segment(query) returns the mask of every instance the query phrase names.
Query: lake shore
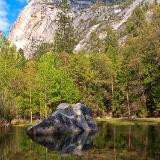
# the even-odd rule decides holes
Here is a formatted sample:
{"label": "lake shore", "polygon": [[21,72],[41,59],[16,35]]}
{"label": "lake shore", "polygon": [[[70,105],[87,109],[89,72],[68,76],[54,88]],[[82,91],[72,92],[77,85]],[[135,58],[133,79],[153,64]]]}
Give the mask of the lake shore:
{"label": "lake shore", "polygon": [[99,122],[97,123],[104,122],[115,125],[160,125],[160,118],[133,118],[135,119],[127,118],[96,118],[96,121]]}
{"label": "lake shore", "polygon": [[[136,118],[132,119],[124,118],[95,118],[96,122],[99,123],[103,123],[105,122],[109,124],[115,125],[119,126],[117,125],[160,125],[160,118]],[[20,121],[18,120],[13,120],[12,125],[15,126],[21,127],[25,127],[33,125],[39,121],[36,120],[32,122],[34,123],[31,123],[27,120]]]}

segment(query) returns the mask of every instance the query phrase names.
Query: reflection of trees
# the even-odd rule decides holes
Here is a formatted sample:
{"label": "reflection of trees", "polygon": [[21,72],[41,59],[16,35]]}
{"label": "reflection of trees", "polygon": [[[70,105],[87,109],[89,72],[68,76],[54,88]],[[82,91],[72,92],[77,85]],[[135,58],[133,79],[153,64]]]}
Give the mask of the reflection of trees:
{"label": "reflection of trees", "polygon": [[131,146],[131,132],[132,134],[131,127],[133,126],[129,125],[128,128],[128,149],[130,152]]}
{"label": "reflection of trees", "polygon": [[[101,160],[121,160],[119,159],[128,160],[133,160],[137,159],[144,160],[149,159],[160,160],[160,127],[150,126],[144,125],[138,126],[140,125],[130,126],[112,126],[107,124],[101,123],[103,124],[99,124],[99,130],[93,142],[93,148],[83,155],[80,159],[88,160],[94,160],[92,159]],[[73,156],[61,157],[57,154],[49,151],[44,147],[35,143],[28,139],[27,135],[25,134],[25,130],[22,128],[14,128],[12,129],[0,130],[0,160],[40,160],[48,160],[53,159],[62,160],[74,160],[79,159],[77,156]]]}
{"label": "reflection of trees", "polygon": [[[25,133],[25,129],[23,128],[19,128],[9,129],[6,131],[3,127],[3,130],[0,130],[0,160],[38,160],[46,160],[55,159],[60,160],[62,159],[59,155],[55,153],[51,153],[46,150],[46,148],[40,146],[30,140]],[[71,159],[69,160],[74,160],[74,158],[73,156],[69,156],[66,158],[64,158],[64,160]]]}
{"label": "reflection of trees", "polygon": [[148,149],[148,154],[150,155],[156,159],[160,160],[158,159],[160,159],[160,130],[159,132],[160,128],[159,126],[155,127],[154,126],[150,126],[150,129],[148,131],[148,146],[147,151]]}
{"label": "reflection of trees", "polygon": [[158,152],[160,149],[160,129],[159,127],[143,125],[139,126],[140,125],[130,126],[113,126],[103,123],[99,124],[100,128],[99,133],[97,133],[97,137],[94,142],[94,148],[98,148],[100,152],[104,153],[103,154],[108,152],[108,157],[110,153],[110,155],[114,155],[113,159],[119,159],[117,158],[128,159],[137,158],[137,159],[141,158],[141,160],[148,158],[155,158],[156,160],[155,156],[157,156],[160,160],[160,157],[158,157]]}
{"label": "reflection of trees", "polygon": [[2,159],[2,160],[6,158],[6,157],[9,153],[12,148],[13,148],[14,140],[13,135],[9,133],[13,132],[12,131],[12,129],[10,128],[1,128],[0,131],[0,159]]}

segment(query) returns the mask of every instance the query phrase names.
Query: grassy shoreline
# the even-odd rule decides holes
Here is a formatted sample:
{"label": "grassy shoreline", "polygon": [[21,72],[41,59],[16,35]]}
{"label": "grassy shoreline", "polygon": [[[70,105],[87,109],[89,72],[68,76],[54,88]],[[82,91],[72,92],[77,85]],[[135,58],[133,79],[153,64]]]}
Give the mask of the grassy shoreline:
{"label": "grassy shoreline", "polygon": [[[133,119],[123,118],[97,118],[95,119],[97,123],[106,123],[114,125],[160,125],[160,118],[137,118]],[[24,122],[18,124],[18,123],[16,124],[12,123],[13,126],[22,127],[28,127],[33,125],[38,121],[33,121],[33,123],[30,123],[27,119],[26,121],[22,121]],[[15,119],[14,121],[16,121]]]}
{"label": "grassy shoreline", "polygon": [[104,122],[115,125],[160,125],[160,118],[136,118],[132,119],[124,118],[109,118],[107,119],[103,118],[99,118],[95,120],[99,123],[102,122]]}

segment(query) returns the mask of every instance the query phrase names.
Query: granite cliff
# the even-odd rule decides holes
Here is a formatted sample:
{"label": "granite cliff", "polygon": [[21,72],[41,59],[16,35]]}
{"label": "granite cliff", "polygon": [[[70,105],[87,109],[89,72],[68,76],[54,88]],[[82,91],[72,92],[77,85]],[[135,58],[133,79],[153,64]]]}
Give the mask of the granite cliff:
{"label": "granite cliff", "polygon": [[[113,3],[112,1],[106,0],[100,3],[95,0],[69,0],[68,2],[70,6],[70,14],[73,18],[73,24],[75,28],[76,32],[79,36],[79,40],[77,45],[75,47],[74,52],[78,52],[91,48],[89,43],[92,33],[96,32],[100,40],[103,40],[107,35],[105,29],[106,23],[111,26],[112,30],[118,31],[123,25],[131,15],[135,8],[139,5],[146,3],[155,3],[155,0],[133,0],[124,7],[122,7],[121,3],[117,4]],[[27,59],[31,58],[33,54],[36,50],[38,46],[39,46],[43,43],[50,43],[54,42],[54,37],[57,27],[56,21],[58,13],[62,10],[59,6],[61,0],[31,0],[28,4],[22,11],[17,19],[15,23],[12,27],[9,34],[9,40],[18,47],[16,49],[23,49],[25,56]]]}

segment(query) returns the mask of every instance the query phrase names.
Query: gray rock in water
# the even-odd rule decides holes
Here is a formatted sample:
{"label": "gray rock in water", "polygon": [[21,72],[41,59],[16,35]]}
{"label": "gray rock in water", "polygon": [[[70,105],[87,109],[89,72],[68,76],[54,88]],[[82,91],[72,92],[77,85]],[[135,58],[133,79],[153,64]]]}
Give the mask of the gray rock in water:
{"label": "gray rock in water", "polygon": [[45,147],[50,151],[53,151],[58,153],[62,156],[66,156],[72,154],[78,155],[80,156],[84,154],[87,151],[92,148],[93,144],[93,139],[95,138],[96,132],[81,132],[79,133],[73,134],[53,135],[55,136],[49,135],[35,136],[33,135],[29,136],[33,141]]}
{"label": "gray rock in water", "polygon": [[39,123],[33,126],[28,128],[27,133],[31,135],[43,135],[60,134],[75,133],[83,131],[95,131],[97,130],[97,126],[92,116],[92,111],[88,107],[83,104],[79,103],[71,105],[72,104],[70,104],[63,103],[58,106],[56,111],[51,115],[47,118],[43,120]]}

